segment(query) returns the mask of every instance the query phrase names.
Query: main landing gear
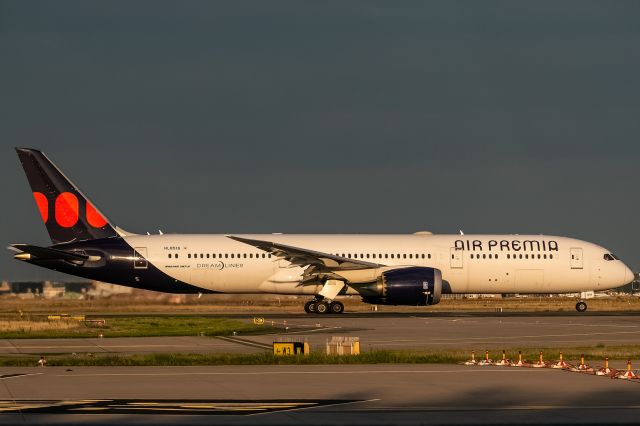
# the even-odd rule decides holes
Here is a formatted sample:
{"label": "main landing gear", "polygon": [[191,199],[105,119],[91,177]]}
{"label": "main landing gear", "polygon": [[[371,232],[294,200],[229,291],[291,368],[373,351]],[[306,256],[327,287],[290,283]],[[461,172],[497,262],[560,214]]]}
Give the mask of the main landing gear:
{"label": "main landing gear", "polygon": [[578,312],[585,312],[587,309],[587,303],[583,301],[579,301],[576,305],[575,307]]}
{"label": "main landing gear", "polygon": [[321,300],[313,299],[313,300],[306,302],[304,306],[305,313],[328,314],[340,314],[344,312],[344,306],[341,302],[335,301],[329,302],[325,300]]}

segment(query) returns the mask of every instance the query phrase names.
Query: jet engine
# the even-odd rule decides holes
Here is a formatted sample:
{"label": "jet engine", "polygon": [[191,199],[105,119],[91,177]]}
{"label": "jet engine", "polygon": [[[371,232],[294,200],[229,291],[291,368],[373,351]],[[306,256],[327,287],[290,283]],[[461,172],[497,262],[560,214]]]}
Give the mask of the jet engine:
{"label": "jet engine", "polygon": [[424,267],[408,267],[385,271],[380,276],[375,286],[376,295],[366,292],[369,294],[363,294],[363,301],[367,303],[386,305],[434,305],[440,302],[442,290],[442,275],[439,269]]}

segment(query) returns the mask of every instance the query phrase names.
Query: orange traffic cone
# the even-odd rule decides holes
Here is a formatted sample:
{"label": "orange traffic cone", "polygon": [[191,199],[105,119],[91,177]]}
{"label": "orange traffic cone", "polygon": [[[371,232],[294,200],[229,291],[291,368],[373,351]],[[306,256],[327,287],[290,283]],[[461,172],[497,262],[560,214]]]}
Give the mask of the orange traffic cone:
{"label": "orange traffic cone", "polygon": [[559,356],[559,360],[550,368],[561,369],[566,369],[570,367],[569,364],[564,361],[562,352],[560,352]]}
{"label": "orange traffic cone", "polygon": [[621,379],[638,379],[638,376],[632,371],[631,366],[631,360],[628,360],[627,364],[627,368],[625,372],[619,373],[613,377],[615,377]]}
{"label": "orange traffic cone", "polygon": [[510,361],[506,359],[506,353],[504,349],[502,352],[502,359],[496,362],[495,365],[500,366],[506,366],[510,365]]}
{"label": "orange traffic cone", "polygon": [[518,361],[514,362],[511,363],[511,366],[516,367],[527,367],[530,365],[522,361],[522,354],[520,350],[518,353]]}
{"label": "orange traffic cone", "polygon": [[538,361],[532,365],[532,367],[537,368],[543,368],[547,367],[547,365],[543,360],[543,353],[544,352],[540,351],[539,356],[539,361]]}
{"label": "orange traffic cone", "polygon": [[488,349],[485,353],[485,359],[481,361],[478,362],[478,365],[485,366],[490,366],[495,364],[493,362],[490,358],[489,360],[489,354]]}
{"label": "orange traffic cone", "polygon": [[471,359],[464,362],[464,365],[477,365],[477,361],[475,358],[475,353],[473,350],[471,354]]}
{"label": "orange traffic cone", "polygon": [[584,354],[581,354],[581,360],[580,364],[576,367],[572,367],[570,370],[576,372],[590,373],[592,374],[594,373],[594,369],[590,366],[584,363]]}
{"label": "orange traffic cone", "polygon": [[605,362],[604,367],[600,368],[594,373],[599,376],[610,376],[617,373],[617,371],[609,368],[609,361],[608,357],[605,357]]}

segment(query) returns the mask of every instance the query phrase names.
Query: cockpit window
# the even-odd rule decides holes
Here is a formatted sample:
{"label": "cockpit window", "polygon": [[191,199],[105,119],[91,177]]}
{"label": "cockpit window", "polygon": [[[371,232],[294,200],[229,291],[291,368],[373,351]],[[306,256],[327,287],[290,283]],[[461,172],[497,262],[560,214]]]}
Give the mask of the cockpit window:
{"label": "cockpit window", "polygon": [[616,260],[615,256],[611,255],[613,254],[607,253],[605,254],[604,255],[604,259],[608,261]]}
{"label": "cockpit window", "polygon": [[615,254],[611,253],[610,254],[613,258],[615,260],[620,260]]}

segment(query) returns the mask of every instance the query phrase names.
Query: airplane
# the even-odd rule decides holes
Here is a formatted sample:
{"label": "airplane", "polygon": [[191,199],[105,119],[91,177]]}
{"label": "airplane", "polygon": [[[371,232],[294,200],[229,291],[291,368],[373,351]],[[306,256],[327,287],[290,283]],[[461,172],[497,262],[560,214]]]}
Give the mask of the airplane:
{"label": "airplane", "polygon": [[[53,243],[49,248],[28,244],[13,244],[7,247],[15,252],[15,259],[53,270],[89,279],[160,292],[187,294],[211,294],[215,293],[303,295],[310,296],[304,305],[305,313],[342,314],[345,306],[336,298],[347,295],[359,296],[369,304],[425,306],[439,304],[442,294],[487,293],[564,293],[611,289],[627,284],[635,278],[633,272],[609,250],[592,243],[565,237],[541,235],[463,235],[435,235],[426,231],[405,235],[200,235],[176,234],[138,235],[115,226],[40,150],[26,148],[16,148],[42,219]],[[587,303],[580,299],[576,304],[576,311],[586,312]]]}

